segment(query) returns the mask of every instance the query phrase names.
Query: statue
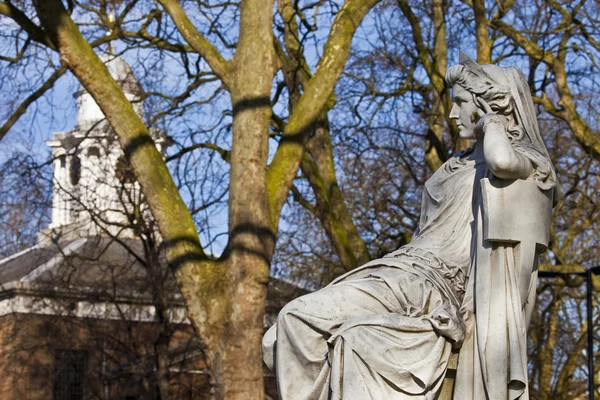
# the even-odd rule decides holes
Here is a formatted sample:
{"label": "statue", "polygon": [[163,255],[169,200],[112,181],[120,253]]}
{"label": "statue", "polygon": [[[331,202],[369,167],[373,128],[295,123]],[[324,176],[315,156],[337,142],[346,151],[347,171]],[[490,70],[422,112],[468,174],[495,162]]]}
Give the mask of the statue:
{"label": "statue", "polygon": [[411,242],[382,258],[370,262],[338,278],[325,288],[294,300],[283,308],[276,324],[264,335],[263,346],[265,363],[276,371],[279,393],[282,400],[436,399],[440,392],[451,354],[459,352],[452,398],[458,400],[528,400],[526,332],[535,298],[538,255],[547,248],[553,196],[557,185],[556,175],[540,133],[527,81],[518,68],[479,65],[461,53],[460,63],[448,69],[446,80],[452,89],[453,103],[450,118],[455,119],[462,139],[475,139],[474,147],[453,156],[439,168],[425,184],[419,226]]}

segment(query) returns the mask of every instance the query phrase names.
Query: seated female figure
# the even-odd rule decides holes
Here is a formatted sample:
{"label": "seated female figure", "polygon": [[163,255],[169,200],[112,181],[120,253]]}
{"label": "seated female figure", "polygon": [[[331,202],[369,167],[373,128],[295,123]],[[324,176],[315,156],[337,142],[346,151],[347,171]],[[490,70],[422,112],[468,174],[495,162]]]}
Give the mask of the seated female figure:
{"label": "seated female figure", "polygon": [[[483,178],[512,180],[517,179],[532,180],[542,190],[550,190],[556,186],[555,173],[541,138],[526,80],[518,69],[478,65],[462,54],[460,64],[449,68],[446,79],[453,92],[453,106],[449,117],[456,120],[461,138],[476,140],[473,147],[452,157],[440,167],[424,186],[419,227],[411,243],[340,277],[323,289],[296,299],[283,308],[276,324],[265,336],[263,343],[266,363],[276,371],[281,400],[302,399],[435,399],[442,384],[452,349],[460,349],[454,399],[528,399],[525,339],[527,312],[518,290],[519,268],[534,268],[515,264],[514,244],[493,244],[484,239],[480,182]],[[490,307],[504,309],[501,320],[491,318]],[[490,301],[492,287],[496,296]]]}

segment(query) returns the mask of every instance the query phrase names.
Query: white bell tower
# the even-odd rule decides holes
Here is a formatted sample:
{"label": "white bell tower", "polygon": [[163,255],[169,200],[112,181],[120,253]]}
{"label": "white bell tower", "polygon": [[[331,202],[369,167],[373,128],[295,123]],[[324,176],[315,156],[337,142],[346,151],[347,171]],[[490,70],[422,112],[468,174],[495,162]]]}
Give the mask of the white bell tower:
{"label": "white bell tower", "polygon": [[[62,239],[95,236],[107,231],[113,234],[130,236],[133,232],[123,228],[131,223],[133,208],[140,203],[140,191],[132,170],[128,166],[117,138],[96,102],[84,88],[80,87],[74,96],[77,100],[77,121],[74,130],[53,133],[53,139],[46,142],[52,150],[54,168],[52,214],[52,220],[48,228],[40,233],[40,241],[58,237]],[[109,46],[109,51],[101,56],[111,75],[118,83],[138,114],[142,116],[144,112],[143,102],[141,96],[142,90],[130,66],[122,57],[114,55]],[[153,136],[160,151],[164,140],[164,135],[158,130],[153,130]]]}

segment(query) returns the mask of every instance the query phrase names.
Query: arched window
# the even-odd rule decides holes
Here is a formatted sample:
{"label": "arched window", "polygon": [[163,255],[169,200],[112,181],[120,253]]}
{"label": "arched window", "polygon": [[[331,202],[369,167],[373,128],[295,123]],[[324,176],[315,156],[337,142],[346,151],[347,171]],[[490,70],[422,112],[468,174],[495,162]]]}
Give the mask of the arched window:
{"label": "arched window", "polygon": [[54,372],[53,399],[84,399],[86,391],[85,386],[86,369],[88,356],[87,351],[61,350],[55,350]]}
{"label": "arched window", "polygon": [[80,179],[81,175],[81,162],[80,158],[78,154],[74,154],[71,158],[70,169],[70,181],[72,185],[77,185]]}
{"label": "arched window", "polygon": [[88,157],[99,157],[100,155],[100,151],[98,147],[93,146],[88,149],[87,154]]}

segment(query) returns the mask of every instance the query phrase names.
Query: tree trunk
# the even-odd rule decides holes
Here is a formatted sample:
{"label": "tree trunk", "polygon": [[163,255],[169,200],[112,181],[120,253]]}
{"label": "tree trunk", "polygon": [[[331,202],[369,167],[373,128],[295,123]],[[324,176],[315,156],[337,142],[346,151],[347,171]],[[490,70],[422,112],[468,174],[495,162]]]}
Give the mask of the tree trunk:
{"label": "tree trunk", "polygon": [[[332,145],[327,115],[328,111],[335,103],[335,99],[333,95],[315,126],[311,138],[304,141],[305,152],[302,157],[301,167],[312,188],[317,200],[316,208],[310,207],[315,216],[320,220],[325,231],[342,263],[345,270],[351,270],[369,261],[370,257],[366,245],[360,236],[340,191],[335,173]],[[294,114],[301,97],[302,89],[311,78],[298,33],[297,14],[294,2],[290,0],[278,0],[278,10],[284,22],[284,45],[286,52],[278,51],[278,55],[281,61],[289,96],[289,108],[290,114]]]}
{"label": "tree trunk", "polygon": [[547,328],[547,340],[543,347],[539,350],[540,367],[541,365],[539,383],[539,398],[548,399],[552,398],[553,362],[553,354],[555,350],[556,344],[558,326],[559,312],[562,301],[559,296],[559,288],[555,288],[553,291],[553,301],[552,301],[548,312],[550,315]]}
{"label": "tree trunk", "polygon": [[169,317],[169,294],[165,283],[169,277],[164,268],[159,262],[160,257],[157,243],[154,239],[151,231],[146,230],[145,234],[146,238],[140,235],[140,240],[142,240],[144,245],[144,258],[146,271],[150,279],[152,294],[152,298],[157,322],[159,326],[158,336],[154,342],[154,360],[156,371],[156,386],[159,392],[161,400],[170,400],[171,396],[169,346],[172,334]]}
{"label": "tree trunk", "polygon": [[170,374],[169,369],[170,367],[168,349],[170,339],[169,335],[161,329],[159,336],[154,344],[154,354],[156,369],[156,385],[160,394],[160,400],[171,400]]}
{"label": "tree trunk", "polygon": [[432,88],[431,105],[430,113],[427,118],[427,122],[429,130],[429,141],[436,141],[441,144],[437,146],[431,144],[427,144],[427,151],[425,157],[427,163],[433,171],[437,170],[448,157],[448,151],[444,143],[443,135],[445,128],[444,124],[447,111],[443,96],[448,96],[445,81],[445,73],[447,66],[447,57],[446,28],[444,10],[444,0],[433,0],[432,7],[432,18],[434,33],[434,39],[432,53],[432,66],[428,72]]}
{"label": "tree trunk", "polygon": [[92,49],[68,14],[60,0],[39,0],[34,3],[41,22],[65,63],[98,104],[117,135],[127,159],[135,173],[164,241],[167,261],[174,272],[185,298],[188,317],[199,334],[205,347],[210,368],[220,364],[222,334],[230,308],[227,275],[223,263],[208,260],[202,249],[193,220],[173,181],[162,156],[158,151],[147,129],[118,85],[110,75],[106,67]]}
{"label": "tree trunk", "polygon": [[306,144],[306,151],[302,163],[302,169],[312,188],[316,198],[316,215],[322,223],[323,227],[343,265],[344,269],[348,271],[370,261],[370,254],[353,221],[352,216],[346,205],[336,179],[331,138],[327,119],[323,118],[316,128],[313,135]]}
{"label": "tree trunk", "polygon": [[473,0],[472,6],[474,11],[475,19],[476,40],[477,54],[477,62],[480,64],[491,64],[491,49],[492,43],[490,42],[488,28],[488,22],[486,14],[485,4],[485,0]]}
{"label": "tree trunk", "polygon": [[270,93],[276,66],[273,48],[272,16],[273,12],[273,2],[269,0],[246,0],[241,3],[240,32],[236,53],[233,59],[233,83],[231,91],[234,118],[231,157],[229,212],[229,245],[227,263],[228,274],[231,285],[232,309],[227,329],[223,334],[225,338],[222,360],[223,394],[226,399],[258,399],[264,396],[263,383],[261,338],[263,334],[263,320],[270,263],[274,249],[275,235],[271,228],[266,189],[266,176],[268,156],[269,127],[271,118]]}
{"label": "tree trunk", "polygon": [[445,14],[446,1],[442,0],[432,0],[431,19],[434,37],[433,48],[428,47],[424,39],[419,19],[406,0],[399,0],[398,5],[410,24],[415,45],[418,52],[417,56],[424,68],[430,81],[428,89],[431,106],[427,118],[428,131],[427,135],[425,160],[432,172],[436,170],[449,158],[449,152],[444,140],[443,133],[447,124],[452,141],[451,145],[454,151],[469,147],[470,142],[460,138],[455,123],[448,117],[452,103],[449,89],[445,82],[445,75],[447,67],[447,49]]}
{"label": "tree trunk", "polygon": [[378,0],[347,0],[337,14],[317,70],[306,86],[295,113],[290,118],[282,141],[267,172],[271,86],[276,68],[272,28],[273,4],[268,0],[246,0],[241,3],[240,33],[234,58],[228,62],[197,32],[176,0],[160,0],[182,34],[213,68],[230,91],[233,108],[233,137],[231,155],[229,214],[229,244],[221,260],[209,260],[203,251],[194,223],[148,130],[104,65],[71,19],[60,0],[35,0],[35,6],[41,22],[65,63],[95,100],[118,136],[126,157],[133,169],[164,240],[167,260],[174,272],[185,299],[188,316],[201,339],[213,377],[216,399],[260,399],[264,397],[261,348],[266,287],[280,213],[298,170],[302,156],[304,139],[324,109],[347,60],[353,34],[363,17]]}

